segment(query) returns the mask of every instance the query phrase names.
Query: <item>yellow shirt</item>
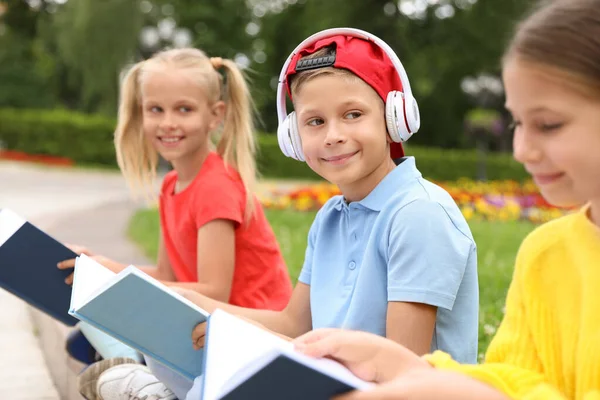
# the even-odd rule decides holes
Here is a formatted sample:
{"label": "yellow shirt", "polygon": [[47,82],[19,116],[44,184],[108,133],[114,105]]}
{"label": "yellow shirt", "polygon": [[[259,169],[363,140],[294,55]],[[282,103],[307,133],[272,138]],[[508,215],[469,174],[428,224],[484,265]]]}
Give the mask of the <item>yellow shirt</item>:
{"label": "yellow shirt", "polygon": [[514,399],[567,399],[600,400],[600,229],[589,220],[586,209],[547,223],[538,228],[527,237],[519,250],[512,282],[507,295],[505,316],[488,350],[484,365],[459,365],[446,354],[438,351],[425,358],[437,368],[458,371],[490,384]]}

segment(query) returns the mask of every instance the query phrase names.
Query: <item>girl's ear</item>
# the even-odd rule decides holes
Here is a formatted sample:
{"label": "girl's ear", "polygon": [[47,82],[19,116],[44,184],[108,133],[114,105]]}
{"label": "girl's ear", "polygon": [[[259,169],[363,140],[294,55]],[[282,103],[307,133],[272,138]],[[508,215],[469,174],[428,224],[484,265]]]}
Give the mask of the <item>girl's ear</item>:
{"label": "girl's ear", "polygon": [[212,120],[210,124],[210,130],[216,129],[223,121],[226,109],[226,105],[224,101],[218,101],[212,105],[211,110]]}

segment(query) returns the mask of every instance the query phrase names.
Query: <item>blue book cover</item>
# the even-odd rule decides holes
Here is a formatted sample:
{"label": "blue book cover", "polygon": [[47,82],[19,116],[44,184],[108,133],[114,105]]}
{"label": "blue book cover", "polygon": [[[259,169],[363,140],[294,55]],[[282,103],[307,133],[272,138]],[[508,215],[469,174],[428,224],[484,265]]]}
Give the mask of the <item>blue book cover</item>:
{"label": "blue book cover", "polygon": [[361,390],[368,389],[372,385],[358,378],[342,365],[330,359],[316,359],[308,357],[294,350],[292,343],[268,331],[219,309],[212,313],[208,322],[206,341],[205,363],[202,387],[202,400],[222,400],[255,399],[270,400],[289,399],[293,400],[308,399],[324,400],[356,389]]}
{"label": "blue book cover", "polygon": [[72,290],[71,286],[66,284],[65,279],[74,271],[70,270],[61,270],[57,269],[57,263],[64,260],[76,258],[77,254],[14,212],[6,208],[0,210],[0,287],[20,298],[29,304],[68,326],[74,326],[78,321],[68,313]]}
{"label": "blue book cover", "polygon": [[70,311],[71,315],[105,332],[125,344],[154,359],[191,380],[202,374],[203,368],[203,350],[198,351],[193,349],[191,335],[193,328],[198,324],[207,320],[209,314],[163,284],[132,265],[117,274],[105,268],[88,257],[83,255],[77,258]]}
{"label": "blue book cover", "polygon": [[248,379],[242,382],[227,393],[219,397],[219,400],[240,400],[251,399],[274,400],[282,399],[291,400],[330,400],[333,396],[344,394],[357,388],[355,386],[316,370],[284,354],[276,354],[269,362],[264,365]]}

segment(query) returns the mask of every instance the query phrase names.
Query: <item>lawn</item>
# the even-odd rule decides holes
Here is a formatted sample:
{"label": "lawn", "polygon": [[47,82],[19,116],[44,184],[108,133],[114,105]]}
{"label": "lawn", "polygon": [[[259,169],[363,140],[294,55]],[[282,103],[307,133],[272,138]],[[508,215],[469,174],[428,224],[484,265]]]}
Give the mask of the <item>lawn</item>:
{"label": "lawn", "polygon": [[[525,221],[495,222],[473,220],[469,222],[478,247],[480,294],[480,325],[479,348],[480,356],[484,353],[498,325],[502,318],[506,293],[512,274],[515,255],[522,240],[536,225]],[[296,281],[302,265],[309,227],[316,212],[303,212],[291,210],[266,210],[267,216],[276,234],[293,280]],[[129,229],[129,236],[141,246],[147,256],[154,259],[156,254],[158,241],[158,215],[156,210],[141,210],[133,216]]]}

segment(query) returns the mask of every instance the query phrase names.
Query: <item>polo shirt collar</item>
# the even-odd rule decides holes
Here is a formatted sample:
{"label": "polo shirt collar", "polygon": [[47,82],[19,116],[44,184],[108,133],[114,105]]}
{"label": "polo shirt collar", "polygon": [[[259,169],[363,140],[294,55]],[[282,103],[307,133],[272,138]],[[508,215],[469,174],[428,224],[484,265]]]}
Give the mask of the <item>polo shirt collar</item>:
{"label": "polo shirt collar", "polygon": [[[366,197],[357,203],[364,207],[374,211],[379,212],[387,202],[389,198],[398,192],[398,188],[422,176],[416,167],[415,157],[404,157],[396,167],[380,181],[380,182]],[[339,211],[346,205],[344,197],[340,196],[338,203],[334,205],[335,209]]]}

